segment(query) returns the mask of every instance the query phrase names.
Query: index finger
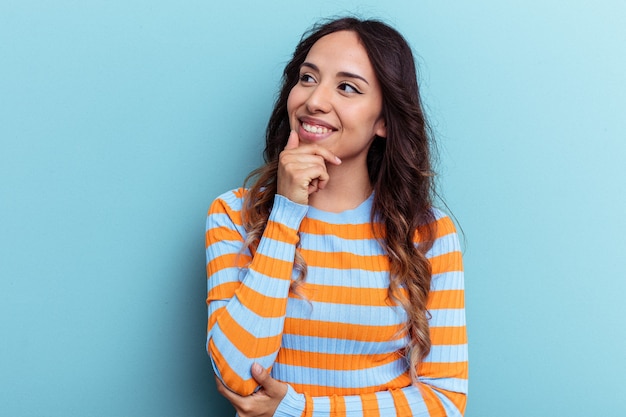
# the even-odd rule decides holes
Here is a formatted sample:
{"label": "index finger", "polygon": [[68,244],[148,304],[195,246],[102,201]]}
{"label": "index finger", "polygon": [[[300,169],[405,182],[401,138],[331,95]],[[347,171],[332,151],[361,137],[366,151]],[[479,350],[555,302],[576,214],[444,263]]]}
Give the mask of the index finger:
{"label": "index finger", "polygon": [[287,145],[283,148],[287,150],[290,149],[295,149],[299,147],[299,137],[296,131],[295,130],[291,130],[288,138]]}
{"label": "index finger", "polygon": [[321,157],[326,161],[335,165],[338,165],[342,163],[341,159],[332,152],[326,148],[322,146],[318,145],[312,145],[314,146],[313,150],[313,154]]}
{"label": "index finger", "polygon": [[[329,150],[319,145],[314,144],[310,145],[305,145],[300,149],[306,153],[311,153],[318,156],[322,157],[326,161],[333,164],[337,165],[341,164],[341,159]],[[298,134],[296,130],[291,130],[288,139],[286,146],[285,145],[284,150],[292,150],[300,148],[300,139]],[[313,152],[310,152],[309,149],[313,149]]]}

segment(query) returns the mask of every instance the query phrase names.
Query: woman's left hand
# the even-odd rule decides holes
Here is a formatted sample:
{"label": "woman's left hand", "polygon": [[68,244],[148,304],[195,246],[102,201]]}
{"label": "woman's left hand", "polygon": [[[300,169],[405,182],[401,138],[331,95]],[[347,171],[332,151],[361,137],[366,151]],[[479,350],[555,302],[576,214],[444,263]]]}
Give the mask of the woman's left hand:
{"label": "woman's left hand", "polygon": [[230,391],[216,376],[216,383],[218,391],[233,405],[240,417],[269,417],[273,416],[275,411],[287,392],[287,384],[279,381],[271,377],[269,373],[257,364],[252,365],[252,375],[257,382],[261,385],[261,389],[249,396],[242,396]]}

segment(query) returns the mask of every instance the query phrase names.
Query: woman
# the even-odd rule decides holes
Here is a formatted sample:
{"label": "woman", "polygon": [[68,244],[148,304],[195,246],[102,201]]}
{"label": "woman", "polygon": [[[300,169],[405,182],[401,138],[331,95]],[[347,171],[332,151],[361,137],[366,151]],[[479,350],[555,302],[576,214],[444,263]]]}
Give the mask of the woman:
{"label": "woman", "polygon": [[445,416],[464,414],[467,386],[467,361],[462,264],[458,240],[452,221],[432,205],[434,186],[427,126],[421,107],[412,52],[403,37],[384,23],[345,18],[323,24],[302,39],[284,72],[282,88],[266,131],[265,165],[251,174],[252,187],[227,192],[214,201],[208,213],[206,239],[209,317],[207,343],[220,391],[233,405],[241,416],[334,416],[349,415],[412,416],[416,415]]}

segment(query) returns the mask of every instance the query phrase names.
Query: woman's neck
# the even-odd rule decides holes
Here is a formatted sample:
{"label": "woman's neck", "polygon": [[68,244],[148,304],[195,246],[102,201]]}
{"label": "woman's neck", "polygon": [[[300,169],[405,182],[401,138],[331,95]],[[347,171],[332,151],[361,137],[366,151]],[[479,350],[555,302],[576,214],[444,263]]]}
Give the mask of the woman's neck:
{"label": "woman's neck", "polygon": [[364,201],[371,195],[373,189],[368,174],[366,165],[350,166],[346,165],[332,166],[326,165],[330,179],[323,190],[319,190],[309,196],[309,205],[318,209],[331,212],[340,212],[358,207]]}

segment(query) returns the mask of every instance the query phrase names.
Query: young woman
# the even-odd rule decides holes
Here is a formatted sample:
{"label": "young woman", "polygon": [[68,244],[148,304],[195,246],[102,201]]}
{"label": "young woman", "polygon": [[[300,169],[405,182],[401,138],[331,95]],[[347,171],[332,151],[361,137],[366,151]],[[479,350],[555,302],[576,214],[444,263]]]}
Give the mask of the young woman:
{"label": "young woman", "polygon": [[233,405],[240,416],[461,416],[465,410],[468,374],[462,263],[457,235],[452,221],[433,206],[434,188],[429,135],[420,102],[412,49],[398,32],[381,22],[345,18],[321,24],[301,40],[284,72],[283,84],[266,131],[265,164],[250,175],[251,186],[225,193],[213,202],[207,219],[206,242],[209,311],[207,349],[213,364],[219,390]]}

